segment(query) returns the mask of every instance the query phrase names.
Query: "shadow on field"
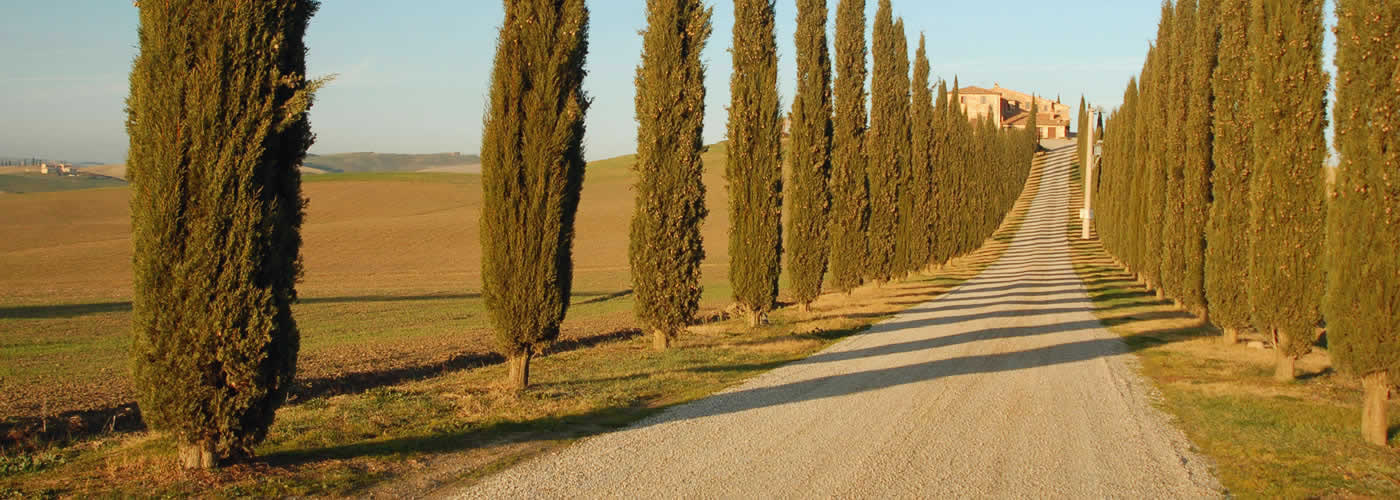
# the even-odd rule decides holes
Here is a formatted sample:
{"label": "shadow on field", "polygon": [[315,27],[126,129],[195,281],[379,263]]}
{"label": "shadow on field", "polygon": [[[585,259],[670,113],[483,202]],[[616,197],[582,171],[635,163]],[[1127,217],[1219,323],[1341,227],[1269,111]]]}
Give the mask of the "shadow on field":
{"label": "shadow on field", "polygon": [[[110,313],[126,313],[132,311],[133,306],[131,301],[104,302],[0,307],[0,319],[49,319],[74,318],[91,315]],[[480,293],[453,294],[387,295],[382,294],[328,297],[300,298],[296,304],[305,305],[359,303],[387,303],[444,300],[473,300],[482,298]],[[571,297],[582,300],[573,303],[573,305],[581,305],[599,303],[629,296],[634,292],[630,289],[611,292],[574,292]]]}

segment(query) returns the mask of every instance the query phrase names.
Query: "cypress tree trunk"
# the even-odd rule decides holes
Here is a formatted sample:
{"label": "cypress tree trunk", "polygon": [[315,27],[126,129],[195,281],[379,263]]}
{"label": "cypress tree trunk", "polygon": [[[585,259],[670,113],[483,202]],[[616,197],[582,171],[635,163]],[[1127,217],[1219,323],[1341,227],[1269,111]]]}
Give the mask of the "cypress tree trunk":
{"label": "cypress tree trunk", "polygon": [[915,59],[911,92],[910,133],[910,159],[902,198],[900,223],[903,243],[900,247],[904,269],[911,273],[923,270],[931,263],[932,257],[930,245],[933,232],[930,223],[936,215],[931,205],[933,201],[932,158],[934,115],[934,103],[929,81],[930,66],[927,58],[925,38],[921,33]]}
{"label": "cypress tree trunk", "polygon": [[1240,237],[1249,230],[1249,194],[1253,125],[1248,114],[1250,76],[1252,72],[1248,49],[1249,0],[1222,0],[1219,12],[1220,34],[1218,61],[1213,73],[1211,86],[1214,95],[1211,151],[1213,162],[1211,174],[1211,202],[1206,232],[1205,271],[1205,288],[1211,321],[1225,330],[1226,342],[1235,343],[1238,330],[1250,326],[1248,291],[1249,250],[1247,237]]}
{"label": "cypress tree trunk", "polygon": [[773,0],[736,0],[734,4],[733,65],[728,130],[730,152],[726,169],[730,198],[730,277],[735,300],[748,312],[750,326],[755,326],[774,305],[777,297],[780,259],[782,250],[782,177],[780,142],[782,130],[777,89],[777,61],[774,29],[775,17]]}
{"label": "cypress tree trunk", "polygon": [[826,35],[827,15],[826,0],[799,0],[798,5],[797,27],[795,39],[797,49],[798,87],[793,103],[790,154],[792,168],[790,194],[787,199],[790,222],[788,238],[788,269],[794,298],[804,310],[821,294],[822,283],[827,267],[827,243],[828,211],[831,201],[828,181],[831,174],[832,114],[831,68]]}
{"label": "cypress tree trunk", "polygon": [[1388,372],[1382,371],[1365,375],[1362,379],[1364,395],[1362,422],[1362,434],[1365,441],[1378,446],[1388,446],[1389,422],[1387,416],[1387,403],[1392,385],[1389,379]]}
{"label": "cypress tree trunk", "polygon": [[898,231],[899,185],[901,170],[901,143],[907,135],[907,129],[901,129],[902,117],[901,110],[908,107],[908,84],[900,85],[900,62],[908,57],[898,52],[900,34],[896,33],[890,0],[879,0],[872,36],[873,69],[871,87],[871,123],[867,140],[870,147],[867,180],[869,188],[870,215],[867,241],[866,274],[876,284],[891,280],[895,271],[895,250]]}
{"label": "cypress tree trunk", "polygon": [[264,438],[294,376],[300,337],[291,310],[300,273],[300,232],[304,205],[298,168],[313,140],[307,115],[317,83],[306,79],[304,32],[318,4],[308,0],[250,2],[200,1],[148,1],[140,6],[139,53],[132,67],[126,127],[131,141],[128,158],[134,253],[134,285],[131,354],[133,381],[144,420],[153,429],[174,435],[183,468],[211,468],[222,459],[250,457],[253,447]]}
{"label": "cypress tree trunk", "polygon": [[1326,151],[1324,133],[1328,79],[1322,68],[1322,0],[1256,0],[1253,5],[1251,32],[1254,75],[1251,103],[1254,135],[1253,173],[1250,194],[1250,240],[1251,256],[1249,289],[1253,321],[1260,331],[1276,331],[1280,379],[1291,377],[1293,359],[1309,351],[1318,321],[1323,275],[1318,259],[1323,249],[1322,165]]}
{"label": "cypress tree trunk", "polygon": [[1365,394],[1362,423],[1363,437],[1372,444],[1387,446],[1389,422],[1386,417],[1386,402],[1391,384],[1389,375],[1400,370],[1400,308],[1396,308],[1396,297],[1400,295],[1400,198],[1400,104],[1400,30],[1400,4],[1383,0],[1338,0],[1337,5],[1337,61],[1336,144],[1340,159],[1329,209],[1327,240],[1327,285],[1324,306],[1328,329],[1328,351],[1339,368],[1361,377]]}
{"label": "cypress tree trunk", "polygon": [[[509,359],[511,389],[524,390],[529,384],[529,364],[531,357],[557,338],[571,295],[573,227],[585,171],[582,142],[588,101],[582,88],[587,47],[588,10],[582,0],[505,0],[505,17],[498,39],[482,142],[482,171],[483,207],[481,221],[483,296],[500,347]],[[529,143],[540,147],[520,147]]]}
{"label": "cypress tree trunk", "polygon": [[642,61],[637,69],[635,102],[638,127],[637,179],[633,187],[636,194],[629,251],[637,318],[655,334],[654,348],[665,349],[683,331],[698,309],[701,292],[701,264],[704,258],[701,230],[706,213],[701,154],[705,95],[703,62],[700,57],[711,31],[712,9],[706,8],[701,0],[647,0],[648,28],[644,33]]}
{"label": "cypress tree trunk", "polygon": [[835,106],[832,171],[830,181],[832,204],[829,224],[831,286],[843,292],[849,292],[861,284],[864,272],[865,234],[868,218],[868,204],[866,178],[865,134],[867,117],[865,83],[866,75],[865,0],[839,0],[835,40],[836,76],[834,87]]}

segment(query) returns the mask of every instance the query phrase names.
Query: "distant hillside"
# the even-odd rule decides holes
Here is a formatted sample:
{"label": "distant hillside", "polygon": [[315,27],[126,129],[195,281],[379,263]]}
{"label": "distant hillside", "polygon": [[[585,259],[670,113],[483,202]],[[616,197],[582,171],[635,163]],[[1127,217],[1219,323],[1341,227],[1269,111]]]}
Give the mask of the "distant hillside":
{"label": "distant hillside", "polygon": [[36,173],[2,173],[0,177],[0,193],[29,193],[62,191],[123,186],[126,182],[108,177],[86,175],[72,176],[43,175]]}
{"label": "distant hillside", "polygon": [[457,153],[417,154],[388,154],[387,153],[347,153],[324,155],[308,155],[304,162],[305,166],[333,173],[396,172],[413,172],[431,170],[441,170],[447,167],[468,167],[480,164],[480,158],[475,155],[465,155]]}

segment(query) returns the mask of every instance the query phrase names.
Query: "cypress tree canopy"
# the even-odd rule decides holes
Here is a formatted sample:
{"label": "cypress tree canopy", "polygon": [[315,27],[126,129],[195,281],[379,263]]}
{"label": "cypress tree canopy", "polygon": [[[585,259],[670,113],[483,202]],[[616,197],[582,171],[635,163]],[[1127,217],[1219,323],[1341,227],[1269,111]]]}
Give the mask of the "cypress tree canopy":
{"label": "cypress tree canopy", "polygon": [[705,7],[701,0],[647,0],[648,29],[643,33],[643,55],[636,76],[636,113],[638,124],[637,180],[634,186],[636,204],[631,224],[630,259],[637,317],[655,334],[655,347],[664,348],[682,331],[697,311],[701,292],[701,265],[704,255],[700,228],[707,214],[701,156],[705,90],[701,53],[711,32],[712,9]]}
{"label": "cypress tree canopy", "polygon": [[1205,241],[1210,205],[1213,137],[1211,132],[1214,101],[1212,82],[1216,61],[1220,27],[1218,16],[1218,0],[1200,0],[1196,13],[1193,48],[1188,54],[1189,86],[1187,90],[1189,106],[1187,121],[1183,131],[1185,136],[1185,163],[1183,179],[1183,214],[1181,234],[1184,259],[1181,302],[1186,309],[1208,318],[1205,290]]}
{"label": "cypress tree canopy", "polygon": [[832,200],[829,227],[831,285],[840,291],[848,292],[860,285],[863,278],[866,247],[865,234],[868,218],[868,193],[866,183],[865,133],[867,120],[865,82],[866,77],[865,0],[840,0],[838,5],[835,40],[836,76],[834,85],[833,152],[830,186]]}
{"label": "cypress tree canopy", "polygon": [[910,153],[901,200],[901,240],[899,248],[903,269],[908,272],[918,272],[931,263],[931,239],[934,227],[930,224],[934,217],[932,168],[933,152],[934,103],[929,81],[930,66],[927,55],[925,38],[921,33],[915,59],[911,91],[910,134]]}
{"label": "cypress tree canopy", "polygon": [[[557,337],[569,303],[572,278],[572,247],[575,217],[585,170],[582,141],[588,100],[582,91],[589,13],[582,0],[506,0],[504,21],[499,34],[484,125],[481,154],[483,199],[481,226],[483,296],[499,345],[509,359],[511,385],[519,391],[528,385],[530,358]],[[540,145],[523,149],[520,144]]]}
{"label": "cypress tree canopy", "polygon": [[820,295],[827,262],[827,215],[831,197],[828,186],[831,164],[832,120],[831,68],[826,35],[827,14],[826,0],[799,0],[798,6],[797,30],[795,36],[798,70],[798,90],[793,102],[790,151],[791,171],[791,186],[786,201],[791,220],[788,244],[788,267],[794,299],[805,307]]}
{"label": "cypress tree canopy", "polygon": [[729,154],[726,170],[730,199],[730,278],[735,299],[748,313],[750,326],[757,326],[762,318],[776,303],[782,242],[782,179],[780,142],[782,130],[777,89],[777,61],[774,29],[775,17],[773,0],[735,0],[732,56],[731,101],[728,126]]}
{"label": "cypress tree canopy", "polygon": [[1249,289],[1255,327],[1264,332],[1276,332],[1277,351],[1280,355],[1277,378],[1293,379],[1293,359],[1309,350],[1318,321],[1323,277],[1320,262],[1323,233],[1322,166],[1326,150],[1324,134],[1328,78],[1322,68],[1322,0],[1258,0],[1254,1],[1250,51],[1253,58],[1253,93],[1250,99],[1254,128],[1253,171],[1250,192],[1250,234],[1251,256]]}
{"label": "cypress tree canopy", "polygon": [[1247,291],[1249,261],[1248,238],[1240,236],[1249,226],[1249,173],[1251,169],[1253,125],[1248,113],[1249,85],[1252,71],[1248,48],[1248,32],[1251,0],[1222,0],[1219,11],[1220,35],[1217,64],[1212,75],[1213,108],[1212,141],[1211,203],[1207,234],[1205,284],[1211,320],[1225,331],[1227,341],[1234,343],[1238,330],[1249,327],[1251,321]]}
{"label": "cypress tree canopy", "polygon": [[290,307],[296,299],[295,284],[300,275],[300,231],[304,205],[298,168],[313,140],[307,116],[318,83],[306,80],[304,33],[318,2],[306,0],[232,1],[204,0],[181,2],[149,1],[140,6],[139,53],[131,70],[127,121],[135,277],[134,282],[131,354],[133,380],[144,421],[154,429],[171,433],[177,442],[183,467],[212,467],[222,458],[246,457],[265,436],[294,376],[300,337]]}
{"label": "cypress tree canopy", "polygon": [[907,55],[900,53],[900,38],[904,35],[896,31],[890,0],[880,0],[878,6],[872,34],[872,49],[873,61],[870,128],[868,137],[869,151],[867,170],[867,182],[869,187],[870,215],[867,238],[868,249],[866,267],[867,276],[877,282],[888,281],[893,277],[896,265],[895,256],[899,211],[898,200],[903,144],[907,139],[907,129],[904,125],[908,103],[908,89],[907,78],[901,78],[901,61],[907,61]]}

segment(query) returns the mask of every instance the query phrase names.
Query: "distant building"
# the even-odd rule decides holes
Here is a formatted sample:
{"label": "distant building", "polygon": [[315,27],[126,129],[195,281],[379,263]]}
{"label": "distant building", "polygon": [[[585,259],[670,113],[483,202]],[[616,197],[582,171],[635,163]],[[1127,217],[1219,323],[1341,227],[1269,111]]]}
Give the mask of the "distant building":
{"label": "distant building", "polygon": [[960,102],[965,113],[973,120],[989,117],[1000,127],[1005,129],[1013,127],[1023,129],[1027,126],[1032,100],[1038,108],[1037,125],[1042,139],[1060,139],[1067,138],[1069,134],[1069,119],[1070,107],[1064,104],[1008,89],[1002,88],[996,83],[992,89],[970,86],[959,89]]}
{"label": "distant building", "polygon": [[41,163],[39,170],[40,174],[44,175],[48,175],[50,169],[47,163],[43,163],[42,165]]}

